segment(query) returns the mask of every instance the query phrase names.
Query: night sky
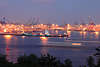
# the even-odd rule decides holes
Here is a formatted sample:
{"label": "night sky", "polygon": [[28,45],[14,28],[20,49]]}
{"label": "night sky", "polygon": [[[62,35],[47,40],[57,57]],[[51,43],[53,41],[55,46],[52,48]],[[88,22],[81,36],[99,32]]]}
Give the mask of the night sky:
{"label": "night sky", "polygon": [[[92,20],[93,18],[94,22],[95,20],[98,25],[100,21],[100,0],[0,0],[0,16],[4,16],[8,18],[5,18],[10,21],[14,21],[22,23],[32,23],[27,21],[31,20],[35,17],[36,18],[40,18],[40,23],[52,23],[59,24],[68,23],[73,24],[75,22],[81,23],[81,21],[86,22],[84,23],[88,23],[88,16],[92,16]],[[94,17],[95,15],[95,19]]]}

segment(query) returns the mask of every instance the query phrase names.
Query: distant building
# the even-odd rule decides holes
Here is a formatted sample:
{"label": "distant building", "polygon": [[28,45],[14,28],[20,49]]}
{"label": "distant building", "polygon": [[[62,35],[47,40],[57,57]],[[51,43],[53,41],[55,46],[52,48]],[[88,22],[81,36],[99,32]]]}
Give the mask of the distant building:
{"label": "distant building", "polygon": [[4,16],[0,22],[2,24],[6,24],[6,18]]}

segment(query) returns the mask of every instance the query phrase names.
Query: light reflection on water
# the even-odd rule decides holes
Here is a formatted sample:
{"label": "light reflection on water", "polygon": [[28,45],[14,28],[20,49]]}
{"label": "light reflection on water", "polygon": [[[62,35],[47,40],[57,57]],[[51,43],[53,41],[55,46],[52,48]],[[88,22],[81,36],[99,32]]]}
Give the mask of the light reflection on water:
{"label": "light reflection on water", "polygon": [[[48,42],[48,38],[46,37],[40,37],[41,41],[43,45],[43,46],[47,45]],[[41,50],[41,54],[43,55],[47,55],[48,51],[48,48],[44,47],[42,47]]]}
{"label": "light reflection on water", "polygon": [[11,59],[9,55],[10,53],[10,48],[9,47],[11,43],[11,40],[12,36],[10,35],[4,35],[6,46],[5,51],[7,56],[6,57],[7,60],[10,60]]}
{"label": "light reflection on water", "polygon": [[[12,40],[13,36],[11,35],[4,35],[5,42],[6,44],[5,51],[6,55],[6,59],[10,62],[12,62],[16,63],[18,55],[18,51],[17,48],[13,48],[9,47],[12,45]],[[18,38],[14,37],[13,45],[16,46],[17,44],[17,39]]]}
{"label": "light reflection on water", "polygon": [[83,31],[82,32],[81,30],[80,35],[84,40],[86,38],[87,34],[87,32]]}
{"label": "light reflection on water", "polygon": [[10,35],[4,35],[4,38],[8,40],[9,40],[13,37]]}
{"label": "light reflection on water", "polygon": [[99,32],[95,32],[95,36],[97,40],[99,37]]}
{"label": "light reflection on water", "polygon": [[71,31],[67,31],[68,36],[71,37]]}
{"label": "light reflection on water", "polygon": [[[40,55],[39,53],[43,54],[43,55],[48,53],[57,57],[60,57],[63,62],[63,59],[68,58],[66,57],[71,58],[72,58],[73,63],[76,62],[74,63],[78,62],[76,63],[82,62],[83,63],[86,61],[84,60],[83,61],[83,62],[80,60],[84,59],[86,59],[87,57],[88,56],[94,53],[95,52],[94,48],[95,50],[95,47],[99,46],[99,42],[98,45],[96,42],[92,43],[94,42],[83,42],[82,45],[85,45],[85,48],[79,47],[74,47],[76,48],[72,47],[73,48],[65,47],[44,47],[42,46],[48,45],[48,42],[50,46],[52,42],[55,45],[64,45],[66,46],[70,44],[67,41],[66,43],[66,38],[56,38],[58,37],[50,38],[44,37],[40,38],[36,37],[25,37],[17,36],[3,35],[5,36],[0,36],[0,40],[2,41],[0,44],[4,44],[1,46],[0,47],[0,48],[4,49],[1,47],[4,46],[5,54],[7,55],[6,59],[7,57],[7,60],[11,61],[16,62],[18,56],[23,55],[24,53],[28,55],[29,54],[34,53],[32,54]],[[100,33],[98,32],[75,32],[67,31],[67,32],[69,36],[72,40],[79,40],[92,41],[100,41]],[[36,47],[37,46],[39,47]]]}

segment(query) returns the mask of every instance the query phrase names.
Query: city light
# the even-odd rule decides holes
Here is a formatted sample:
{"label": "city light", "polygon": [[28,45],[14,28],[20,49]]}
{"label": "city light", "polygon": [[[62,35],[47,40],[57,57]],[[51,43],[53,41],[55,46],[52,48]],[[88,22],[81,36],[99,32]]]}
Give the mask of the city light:
{"label": "city light", "polygon": [[4,28],[4,32],[7,32],[6,28],[5,30]]}
{"label": "city light", "polygon": [[48,38],[46,37],[40,37],[41,40],[48,40]]}
{"label": "city light", "polygon": [[72,43],[73,46],[77,46],[75,45],[80,46],[83,44],[79,43]]}
{"label": "city light", "polygon": [[25,37],[26,36],[22,36],[23,40]]}
{"label": "city light", "polygon": [[5,35],[3,36],[7,39],[11,39],[12,36],[10,35]]}
{"label": "city light", "polygon": [[[92,22],[93,23],[83,25],[81,24],[76,25],[72,24],[74,25],[69,24],[65,24],[65,26],[61,26],[57,24],[38,24],[34,25],[22,24],[8,24],[10,23],[4,24],[0,24],[0,33],[5,34],[9,34],[7,35],[11,34],[20,35],[18,34],[23,35],[21,34],[26,33],[34,35],[41,35],[42,36],[47,35],[51,35],[51,32],[50,34],[49,31],[53,32],[52,34],[53,35],[57,34],[55,35],[58,36],[62,36],[62,35],[63,34],[65,35],[65,33],[63,33],[61,35],[60,35],[59,35],[59,31],[66,31],[64,32],[68,31],[67,32],[66,36],[67,34],[70,35],[70,32],[73,31],[80,31],[80,33],[83,32],[83,34],[86,34],[86,32],[96,32],[96,35],[97,33],[98,35],[97,31],[98,33],[100,30],[100,24],[95,24]],[[54,32],[52,31],[56,31]]]}

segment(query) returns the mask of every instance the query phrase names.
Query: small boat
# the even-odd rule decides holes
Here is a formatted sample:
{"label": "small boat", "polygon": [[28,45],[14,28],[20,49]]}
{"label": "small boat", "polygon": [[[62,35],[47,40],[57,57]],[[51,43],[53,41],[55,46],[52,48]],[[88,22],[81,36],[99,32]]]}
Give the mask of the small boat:
{"label": "small boat", "polygon": [[71,38],[67,37],[66,40],[71,40]]}
{"label": "small boat", "polygon": [[23,33],[22,36],[37,36],[35,37],[44,36],[42,35],[33,35],[29,33]]}

